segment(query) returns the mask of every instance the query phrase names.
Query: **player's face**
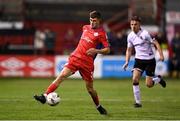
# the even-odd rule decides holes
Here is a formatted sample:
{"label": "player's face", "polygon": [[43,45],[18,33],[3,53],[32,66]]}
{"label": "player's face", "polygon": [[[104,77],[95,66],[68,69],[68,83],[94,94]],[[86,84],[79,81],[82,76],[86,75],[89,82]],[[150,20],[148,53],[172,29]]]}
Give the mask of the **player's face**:
{"label": "player's face", "polygon": [[96,18],[90,18],[90,24],[92,29],[95,29],[99,27],[100,25],[100,19]]}
{"label": "player's face", "polygon": [[140,22],[132,20],[131,19],[130,24],[131,30],[135,32],[136,34],[140,29]]}

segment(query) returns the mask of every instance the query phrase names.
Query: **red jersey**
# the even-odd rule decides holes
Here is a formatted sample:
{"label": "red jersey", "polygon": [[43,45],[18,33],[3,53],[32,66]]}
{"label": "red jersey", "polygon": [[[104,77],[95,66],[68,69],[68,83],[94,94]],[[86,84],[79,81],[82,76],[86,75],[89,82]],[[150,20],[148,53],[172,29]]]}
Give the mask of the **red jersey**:
{"label": "red jersey", "polygon": [[80,40],[77,47],[73,52],[71,55],[72,56],[74,56],[92,64],[93,64],[94,59],[92,58],[95,58],[91,55],[87,55],[86,52],[88,50],[91,48],[96,48],[98,44],[102,44],[105,47],[109,47],[109,44],[106,33],[103,28],[93,29],[92,29],[90,25],[84,25],[83,28],[83,32],[81,36]]}

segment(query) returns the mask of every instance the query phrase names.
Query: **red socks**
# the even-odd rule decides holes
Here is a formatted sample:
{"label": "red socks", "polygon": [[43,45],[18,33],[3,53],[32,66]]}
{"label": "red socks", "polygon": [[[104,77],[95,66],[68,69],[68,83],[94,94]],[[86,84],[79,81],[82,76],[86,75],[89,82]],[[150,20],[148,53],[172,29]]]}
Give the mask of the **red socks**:
{"label": "red socks", "polygon": [[58,86],[54,83],[50,84],[45,93],[48,94],[54,91],[55,91]]}

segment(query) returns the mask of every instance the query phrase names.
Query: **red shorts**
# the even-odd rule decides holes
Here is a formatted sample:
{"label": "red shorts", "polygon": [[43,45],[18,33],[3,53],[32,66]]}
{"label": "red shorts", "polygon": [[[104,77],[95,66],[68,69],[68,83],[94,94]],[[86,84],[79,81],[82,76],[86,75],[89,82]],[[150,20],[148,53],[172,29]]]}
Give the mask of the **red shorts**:
{"label": "red shorts", "polygon": [[93,81],[94,63],[90,64],[87,62],[81,59],[74,56],[70,56],[68,60],[68,63],[64,66],[68,68],[74,73],[77,71],[79,71],[79,72],[81,75],[83,79],[83,80],[91,82],[92,81]]}

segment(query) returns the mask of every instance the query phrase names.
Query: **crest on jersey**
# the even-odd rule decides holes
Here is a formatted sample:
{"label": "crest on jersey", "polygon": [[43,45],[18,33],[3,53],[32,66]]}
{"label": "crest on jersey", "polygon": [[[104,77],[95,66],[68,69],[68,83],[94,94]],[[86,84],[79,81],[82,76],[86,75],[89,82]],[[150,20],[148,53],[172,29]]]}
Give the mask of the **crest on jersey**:
{"label": "crest on jersey", "polygon": [[141,39],[143,40],[143,37],[141,35],[140,38]]}
{"label": "crest on jersey", "polygon": [[98,36],[99,35],[97,31],[96,33],[95,31],[94,36]]}

